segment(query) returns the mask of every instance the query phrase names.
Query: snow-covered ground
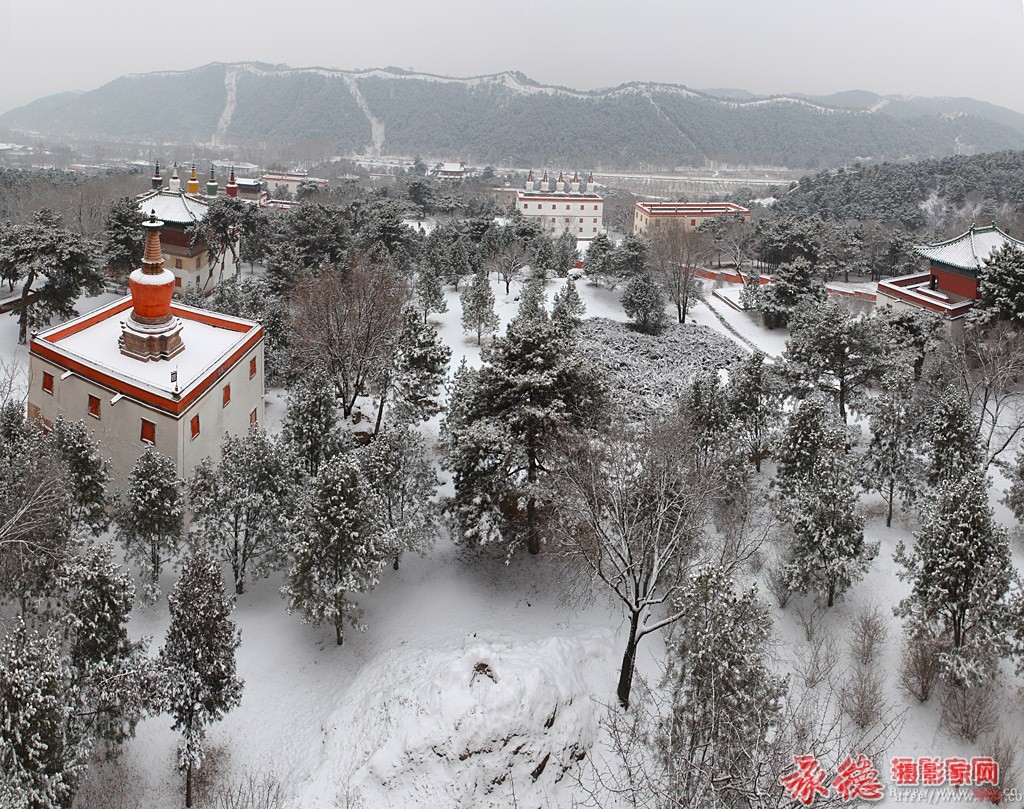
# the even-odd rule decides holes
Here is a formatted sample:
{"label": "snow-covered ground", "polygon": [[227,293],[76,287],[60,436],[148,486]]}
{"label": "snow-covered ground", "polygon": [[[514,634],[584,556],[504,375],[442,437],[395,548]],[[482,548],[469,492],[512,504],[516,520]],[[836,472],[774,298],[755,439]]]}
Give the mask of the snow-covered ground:
{"label": "snow-covered ground", "polygon": [[[246,686],[241,704],[208,732],[209,759],[199,785],[236,783],[250,776],[281,782],[289,809],[340,807],[551,807],[572,805],[578,756],[602,741],[601,717],[614,700],[614,689],[626,628],[620,608],[599,595],[587,603],[564,603],[564,570],[550,554],[516,556],[506,566],[504,556],[462,549],[445,540],[424,556],[407,555],[399,571],[386,570],[376,591],[358,597],[367,631],[349,634],[342,648],[333,644],[333,629],[308,626],[286,612],[278,575],[255,583],[238,599],[234,616],[243,634],[237,662]],[[875,762],[888,783],[888,756],[967,756],[987,752],[984,740],[975,746],[951,739],[938,729],[937,697],[921,707],[900,692],[895,681],[902,636],[891,609],[909,588],[897,579],[892,555],[898,541],[910,542],[915,520],[902,514],[888,530],[878,498],[862,497],[869,539],[882,545],[868,575],[829,611],[815,608],[813,599],[795,597],[781,610],[763,586],[766,568],[753,572],[774,612],[779,669],[796,677],[809,646],[803,624],[813,614],[840,651],[837,676],[848,669],[849,618],[864,605],[877,605],[887,620],[888,638],[879,665],[885,684],[885,717],[902,717],[902,729],[883,759]],[[135,806],[159,809],[181,806],[182,783],[175,766],[176,736],[166,715],[144,720],[118,760],[98,767],[87,790],[95,806]],[[785,348],[785,330],[767,331],[748,315],[711,298],[693,306],[688,319],[724,335],[740,349],[758,348],[777,358]],[[432,318],[453,352],[453,369],[462,359],[479,366],[480,346],[461,330],[458,295],[447,293],[448,312]],[[591,316],[623,322],[619,292],[580,281],[577,286]],[[151,637],[153,650],[161,644],[167,621],[165,598],[133,613],[130,634]],[[655,634],[641,643],[637,674],[656,683],[664,650],[664,637]],[[1022,701],[1008,677],[1001,698],[1001,725],[1013,734],[1024,728]],[[26,348],[17,346],[14,318],[0,319],[0,353],[24,367]],[[492,282],[503,327],[514,313],[519,287]],[[267,393],[267,423],[272,430],[279,426],[285,407],[281,390]],[[82,312],[111,299],[107,296],[83,303]],[[1021,567],[1021,541],[1014,544],[1014,561]],[[562,281],[551,280],[547,288],[549,300]],[[161,582],[166,593],[174,582],[172,571]],[[807,750],[827,758],[845,751]],[[1010,515],[1000,505],[996,515],[1007,525]],[[436,439],[437,418],[426,426]]]}

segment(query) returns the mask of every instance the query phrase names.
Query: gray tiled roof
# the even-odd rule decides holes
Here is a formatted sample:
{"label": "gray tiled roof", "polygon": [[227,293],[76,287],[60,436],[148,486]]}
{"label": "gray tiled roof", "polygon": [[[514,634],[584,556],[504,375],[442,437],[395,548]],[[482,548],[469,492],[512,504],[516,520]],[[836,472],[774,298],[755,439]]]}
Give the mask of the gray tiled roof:
{"label": "gray tiled roof", "polygon": [[975,271],[982,268],[995,250],[1009,244],[1019,249],[1024,249],[1024,243],[1006,234],[994,224],[986,227],[974,227],[956,238],[930,245],[918,245],[914,247],[915,252],[927,259],[960,269]]}
{"label": "gray tiled roof", "polygon": [[153,210],[157,219],[164,222],[173,224],[188,225],[205,217],[208,205],[207,200],[181,192],[172,192],[165,189],[157,191],[152,191],[138,197],[138,205],[147,218]]}

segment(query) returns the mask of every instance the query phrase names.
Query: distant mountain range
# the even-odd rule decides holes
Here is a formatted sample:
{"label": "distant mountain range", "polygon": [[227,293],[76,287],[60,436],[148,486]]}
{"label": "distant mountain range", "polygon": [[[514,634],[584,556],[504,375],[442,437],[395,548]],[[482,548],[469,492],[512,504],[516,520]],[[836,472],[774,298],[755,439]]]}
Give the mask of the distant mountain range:
{"label": "distant mountain range", "polygon": [[813,169],[866,160],[900,160],[1024,148],[1024,114],[973,99],[884,96],[855,90],[828,96],[793,95],[764,97],[733,89],[697,91],[679,85],[639,82],[588,92],[540,84],[515,71],[461,79],[391,68],[351,71],[249,63],[213,63],[193,70],[127,75],[89,92],[52,95],[0,115],[0,129],[46,135],[167,143],[244,146],[257,143],[282,145],[325,140],[340,154],[424,156],[429,159],[460,159],[475,164],[557,165],[566,167],[667,169],[720,163]]}

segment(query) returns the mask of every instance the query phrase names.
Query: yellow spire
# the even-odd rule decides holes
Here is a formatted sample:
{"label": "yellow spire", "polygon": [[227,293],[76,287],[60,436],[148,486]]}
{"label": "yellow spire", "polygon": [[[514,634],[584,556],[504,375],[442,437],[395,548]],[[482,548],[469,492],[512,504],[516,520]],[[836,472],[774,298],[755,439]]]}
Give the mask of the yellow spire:
{"label": "yellow spire", "polygon": [[199,190],[199,184],[196,172],[195,164],[193,161],[191,168],[191,174],[189,179],[187,182],[187,192],[190,194],[198,194]]}

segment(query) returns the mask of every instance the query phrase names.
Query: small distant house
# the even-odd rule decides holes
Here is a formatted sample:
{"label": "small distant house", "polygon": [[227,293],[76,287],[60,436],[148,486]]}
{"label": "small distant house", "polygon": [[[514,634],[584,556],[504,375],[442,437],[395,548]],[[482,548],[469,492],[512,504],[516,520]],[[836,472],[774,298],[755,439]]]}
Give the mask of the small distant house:
{"label": "small distant house", "polygon": [[260,180],[265,188],[270,199],[293,199],[297,197],[300,188],[305,184],[311,184],[318,188],[325,188],[329,185],[329,181],[321,178],[311,177],[306,172],[298,172],[294,173],[268,173],[261,176]]}
{"label": "small distant house", "polygon": [[970,310],[979,296],[978,273],[996,250],[1009,246],[1024,250],[1024,242],[1011,237],[994,224],[983,227],[973,226],[961,235],[945,241],[913,247],[914,251],[929,262],[928,270],[880,281],[877,286],[877,304],[900,310],[913,309],[933,312],[951,321],[961,320]]}
{"label": "small distant house", "polygon": [[467,175],[466,166],[464,162],[443,162],[437,170],[437,179],[447,181],[459,181],[464,179]]}
{"label": "small distant house", "polygon": [[750,222],[750,210],[737,204],[725,202],[715,203],[661,202],[637,202],[634,211],[633,233],[637,236],[644,236],[649,234],[653,228],[670,223],[688,230],[696,229],[706,220],[721,216],[727,216],[743,222]]}

